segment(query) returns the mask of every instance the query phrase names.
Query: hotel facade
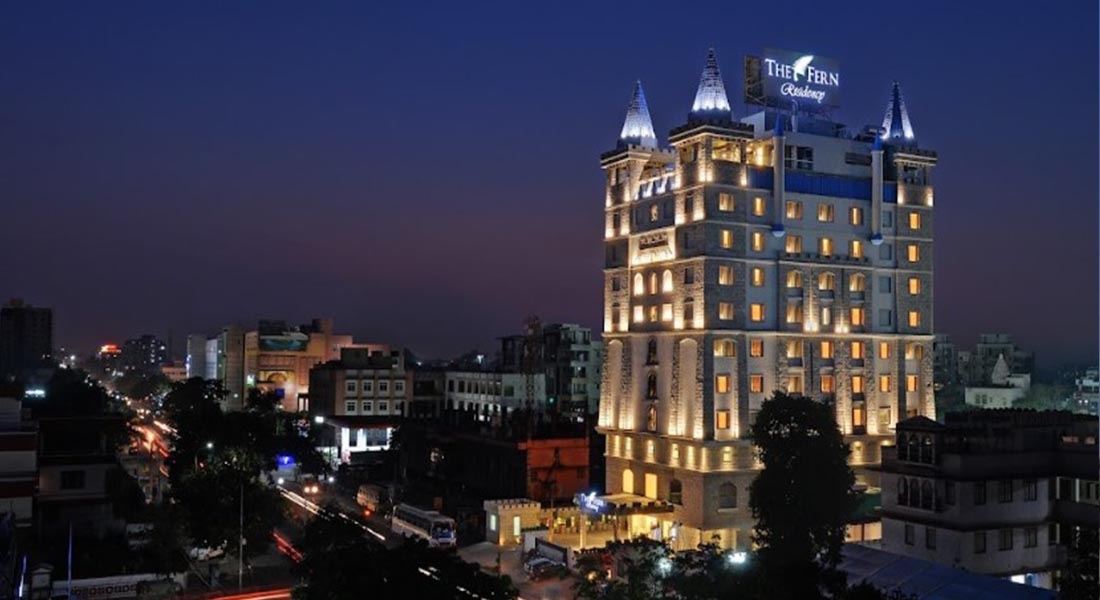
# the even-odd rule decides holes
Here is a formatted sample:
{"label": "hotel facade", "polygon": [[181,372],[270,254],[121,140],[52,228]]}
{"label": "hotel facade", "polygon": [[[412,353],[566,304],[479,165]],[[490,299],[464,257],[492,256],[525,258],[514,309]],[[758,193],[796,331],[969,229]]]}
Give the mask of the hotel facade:
{"label": "hotel facade", "polygon": [[[598,426],[607,439],[607,499],[616,509],[645,507],[627,518],[630,535],[649,534],[683,549],[716,539],[724,547],[748,549],[754,524],[748,504],[749,486],[759,467],[750,437],[750,427],[763,403],[778,390],[830,403],[853,451],[850,460],[860,482],[877,488],[877,476],[864,468],[877,464],[898,420],[917,415],[933,418],[933,190],[929,176],[937,155],[917,147],[904,103],[895,83],[883,125],[853,136],[819,112],[777,110],[774,106],[737,120],[733,116],[715,55],[710,51],[687,122],[671,131],[666,146],[658,143],[640,83],[636,86],[616,148],[600,156],[606,176],[605,211],[604,363]],[[803,56],[776,74],[798,81],[795,95],[814,101],[812,83],[839,84],[838,76],[812,78],[814,57]]]}

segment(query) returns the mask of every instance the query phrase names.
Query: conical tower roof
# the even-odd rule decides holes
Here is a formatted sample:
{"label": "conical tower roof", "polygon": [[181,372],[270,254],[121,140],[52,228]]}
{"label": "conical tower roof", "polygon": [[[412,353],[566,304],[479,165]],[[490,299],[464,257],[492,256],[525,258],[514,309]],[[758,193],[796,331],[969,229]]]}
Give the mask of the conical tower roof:
{"label": "conical tower roof", "polygon": [[901,94],[899,84],[895,80],[883,123],[883,139],[896,139],[913,140],[915,136],[912,128],[904,101]]}
{"label": "conical tower roof", "polygon": [[724,113],[728,114],[731,110],[717,61],[715,51],[712,47],[708,53],[705,65],[701,75],[699,84],[692,108],[692,114],[702,113],[707,114]]}
{"label": "conical tower roof", "polygon": [[656,137],[640,79],[636,84],[632,98],[630,102],[620,136],[620,143],[630,143],[648,147],[656,147]]}

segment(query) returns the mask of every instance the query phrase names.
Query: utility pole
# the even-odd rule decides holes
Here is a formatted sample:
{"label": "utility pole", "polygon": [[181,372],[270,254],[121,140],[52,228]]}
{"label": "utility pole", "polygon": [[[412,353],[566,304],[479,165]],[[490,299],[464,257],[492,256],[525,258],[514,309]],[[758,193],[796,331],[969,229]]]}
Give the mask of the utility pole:
{"label": "utility pole", "polygon": [[244,556],[243,552],[244,542],[244,533],[243,528],[244,524],[243,483],[243,479],[240,484],[240,498],[239,521],[239,553],[238,576],[238,590],[240,591],[243,587],[243,574]]}

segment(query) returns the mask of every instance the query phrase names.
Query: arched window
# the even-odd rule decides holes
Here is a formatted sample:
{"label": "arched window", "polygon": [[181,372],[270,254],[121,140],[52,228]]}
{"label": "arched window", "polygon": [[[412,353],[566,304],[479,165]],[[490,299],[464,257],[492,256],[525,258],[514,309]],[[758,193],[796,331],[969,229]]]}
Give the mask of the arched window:
{"label": "arched window", "polygon": [[669,503],[677,505],[682,505],[682,484],[680,480],[672,479],[669,486]]}
{"label": "arched window", "polygon": [[622,473],[622,492],[628,494],[634,494],[634,475],[631,469],[625,469]]}
{"label": "arched window", "polygon": [[673,291],[673,276],[671,271],[666,269],[662,275],[662,292],[668,293]]}
{"label": "arched window", "polygon": [[656,339],[650,339],[647,344],[647,358],[646,360],[647,364],[657,364],[657,343]]}
{"label": "arched window", "polygon": [[920,459],[919,457],[920,462],[930,464],[934,462],[934,458],[933,441],[931,435],[924,435],[921,440]]}
{"label": "arched window", "polygon": [[849,292],[859,292],[861,293],[865,291],[866,283],[866,277],[860,273],[856,273],[849,276]]}
{"label": "arched window", "polygon": [[919,460],[919,452],[917,436],[914,434],[909,434],[907,440],[907,460],[915,462]]}
{"label": "arched window", "polygon": [[737,507],[737,492],[736,487],[732,482],[722,483],[719,489],[719,500],[718,507],[721,509],[731,509]]}
{"label": "arched window", "polygon": [[658,277],[656,272],[654,272],[649,275],[649,294],[656,294],[658,291]]}
{"label": "arched window", "polygon": [[792,270],[787,272],[786,283],[786,288],[793,289],[802,288],[803,284],[802,272],[798,270]]}
{"label": "arched window", "polygon": [[818,279],[818,289],[822,291],[834,291],[835,289],[836,278],[834,274],[829,272],[819,274]]}
{"label": "arched window", "polygon": [[897,504],[903,506],[907,504],[908,498],[908,490],[907,479],[903,477],[899,477],[897,485]]}
{"label": "arched window", "polygon": [[647,377],[647,398],[652,399],[656,399],[658,394],[657,389],[657,376],[656,372],[650,372]]}
{"label": "arched window", "polygon": [[918,479],[914,478],[909,478],[909,494],[908,505],[911,506],[916,507],[920,506],[920,483]]}
{"label": "arched window", "polygon": [[657,204],[655,204],[650,207],[650,221],[654,221],[658,220],[659,216],[659,208]]}
{"label": "arched window", "polygon": [[933,508],[934,498],[934,492],[933,487],[930,481],[924,480],[921,485],[921,508],[928,509]]}
{"label": "arched window", "polygon": [[908,460],[906,438],[907,440],[906,434],[902,432],[898,432],[896,435],[896,439],[897,455],[900,460]]}
{"label": "arched window", "polygon": [[642,273],[637,273],[634,277],[633,290],[634,296],[640,296],[645,293],[644,280]]}
{"label": "arched window", "polygon": [[651,432],[656,432],[658,428],[658,413],[657,409],[655,405],[650,405],[648,409],[647,420],[647,430]]}

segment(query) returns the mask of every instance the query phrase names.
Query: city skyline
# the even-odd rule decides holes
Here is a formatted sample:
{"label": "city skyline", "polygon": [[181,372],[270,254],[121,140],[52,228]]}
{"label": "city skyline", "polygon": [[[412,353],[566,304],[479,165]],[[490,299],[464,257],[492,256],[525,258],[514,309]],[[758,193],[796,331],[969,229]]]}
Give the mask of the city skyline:
{"label": "city skyline", "polygon": [[[142,333],[174,334],[177,355],[184,335],[271,317],[296,322],[326,315],[358,339],[401,343],[426,356],[452,356],[518,329],[527,313],[601,330],[600,178],[592,158],[614,142],[634,80],[643,80],[660,145],[690,109],[700,61],[715,46],[736,118],[744,117],[741,57],[771,45],[837,58],[844,78],[839,119],[854,130],[880,122],[893,80],[901,82],[917,137],[945,157],[937,176],[936,330],[969,346],[980,331],[1005,331],[1036,354],[1041,364],[1096,358],[1095,145],[1094,80],[1096,54],[1085,25],[1095,21],[1095,7],[1083,7],[1078,19],[1043,12],[991,14],[967,6],[949,20],[933,5],[904,31],[859,29],[860,45],[837,28],[855,15],[832,11],[816,19],[782,19],[782,27],[731,32],[730,19],[770,23],[777,15],[728,10],[725,18],[698,17],[696,33],[667,41],[646,30],[653,18],[596,8],[584,20],[535,10],[437,12],[421,19],[392,6],[305,13],[274,4],[261,15],[239,8],[154,10],[135,5],[54,9],[11,7],[1,29],[11,91],[0,103],[12,139],[1,172],[13,210],[0,294],[55,309],[57,343],[82,350]],[[1047,72],[1058,90],[1021,84],[1020,73]],[[1048,257],[1059,257],[1092,275],[1070,279]],[[1021,127],[1043,132],[1021,142]],[[524,24],[497,32],[502,21]],[[497,33],[489,46],[473,41]]]}

